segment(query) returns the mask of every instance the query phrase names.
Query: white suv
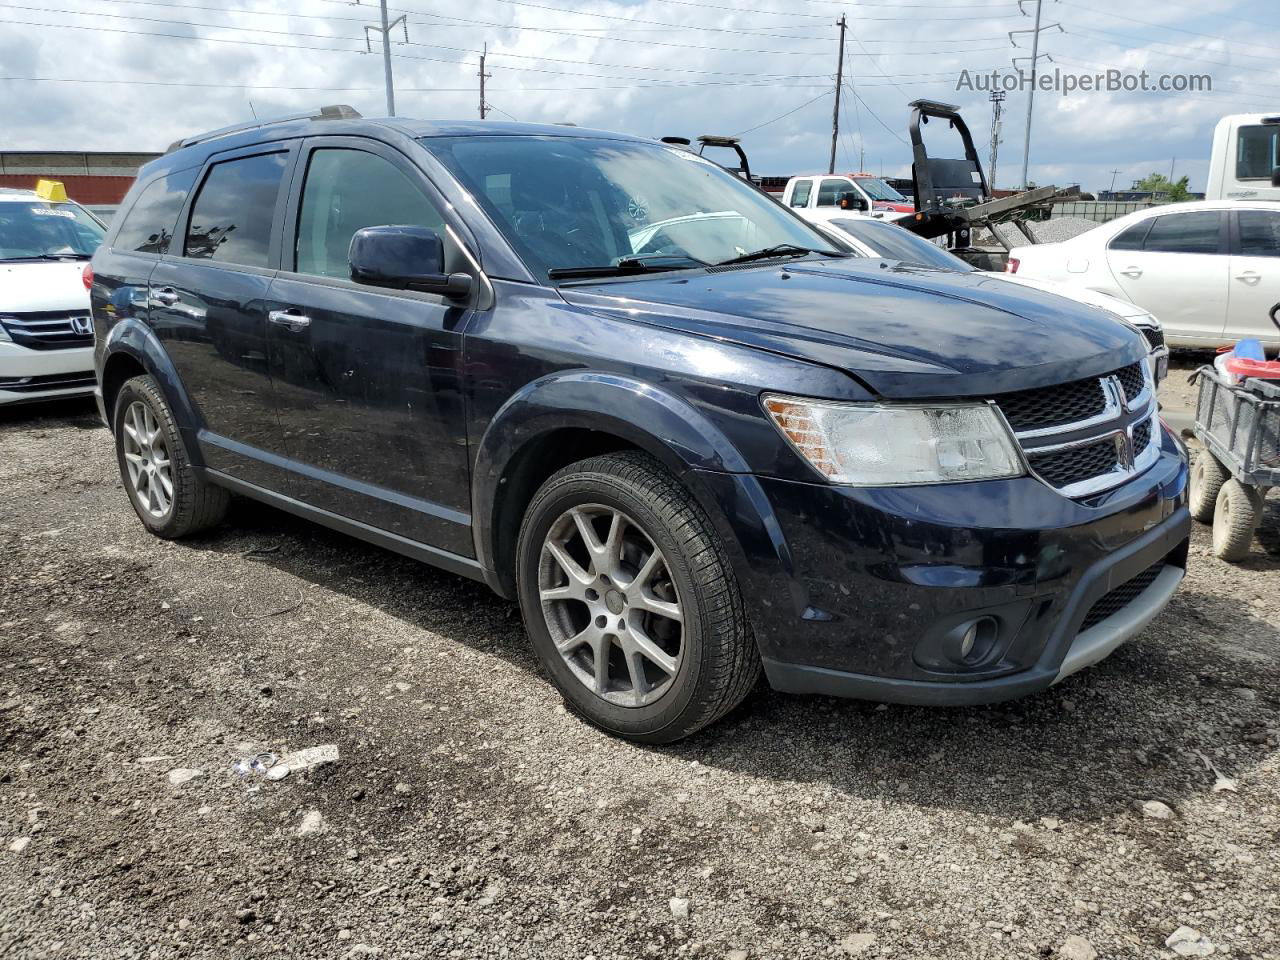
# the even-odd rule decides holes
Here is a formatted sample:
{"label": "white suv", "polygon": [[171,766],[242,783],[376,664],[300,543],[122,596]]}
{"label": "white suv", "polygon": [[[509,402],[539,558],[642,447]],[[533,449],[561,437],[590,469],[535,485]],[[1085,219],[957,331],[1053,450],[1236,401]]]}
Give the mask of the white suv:
{"label": "white suv", "polygon": [[0,188],[0,405],[93,394],[94,385],[93,358],[94,334],[82,271],[104,235],[105,226],[87,210],[68,200],[60,182],[42,181],[36,191]]}

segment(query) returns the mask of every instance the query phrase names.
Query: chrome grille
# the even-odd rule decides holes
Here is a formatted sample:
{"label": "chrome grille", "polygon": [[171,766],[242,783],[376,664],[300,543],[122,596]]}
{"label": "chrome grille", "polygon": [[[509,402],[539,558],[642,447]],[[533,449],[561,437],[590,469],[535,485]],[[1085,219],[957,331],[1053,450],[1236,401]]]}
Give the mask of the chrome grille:
{"label": "chrome grille", "polygon": [[1097,376],[1046,388],[1006,394],[994,399],[1014,430],[1036,429],[1084,420],[1100,414],[1105,410],[1106,399]]}
{"label": "chrome grille", "polygon": [[1159,456],[1159,444],[1154,442],[1156,406],[1147,362],[1137,362],[1103,375],[1039,389],[1001,395],[992,399],[1012,428],[1033,474],[1068,497],[1088,497],[1112,488],[1149,468]]}
{"label": "chrome grille", "polygon": [[1028,460],[1038,475],[1053,486],[1061,487],[1102,476],[1115,469],[1119,462],[1119,453],[1115,441],[1107,438],[1088,445],[1056,452],[1029,456]]}
{"label": "chrome grille", "polygon": [[1115,374],[1120,381],[1127,399],[1132,401],[1142,394],[1146,384],[1146,378],[1143,364],[1135,364],[1121,369]]}
{"label": "chrome grille", "polygon": [[[8,314],[0,314],[0,323],[13,341],[22,346],[38,350],[49,350],[91,346],[94,342],[93,329],[88,309],[76,311],[43,311]],[[89,332],[83,334],[77,330],[77,325]]]}

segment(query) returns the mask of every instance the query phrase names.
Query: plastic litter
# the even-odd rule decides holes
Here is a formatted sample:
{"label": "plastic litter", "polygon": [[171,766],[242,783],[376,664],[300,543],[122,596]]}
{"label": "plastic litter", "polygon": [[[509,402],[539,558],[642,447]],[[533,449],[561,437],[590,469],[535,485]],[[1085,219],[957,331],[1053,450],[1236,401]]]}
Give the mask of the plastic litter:
{"label": "plastic litter", "polygon": [[232,767],[233,773],[242,778],[247,778],[256,775],[269,775],[270,770],[275,767],[279,759],[275,753],[263,752],[251,757],[245,758],[238,761]]}

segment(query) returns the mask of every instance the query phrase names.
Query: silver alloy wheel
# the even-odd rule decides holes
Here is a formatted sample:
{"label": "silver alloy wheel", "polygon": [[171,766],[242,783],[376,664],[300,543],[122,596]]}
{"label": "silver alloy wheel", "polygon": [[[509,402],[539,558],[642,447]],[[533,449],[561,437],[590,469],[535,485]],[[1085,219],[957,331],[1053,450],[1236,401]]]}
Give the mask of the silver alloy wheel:
{"label": "silver alloy wheel", "polygon": [[150,407],[142,401],[134,401],[128,406],[123,419],[123,452],[131,484],[138,500],[148,514],[157,519],[165,519],[173,506],[173,479],[171,461],[160,425]]}
{"label": "silver alloy wheel", "polygon": [[577,679],[599,697],[623,707],[640,707],[656,701],[670,689],[684,653],[684,621],[681,600],[662,551],[637,522],[616,508],[592,504],[567,509],[549,528],[539,557],[538,584],[544,618],[556,648]]}

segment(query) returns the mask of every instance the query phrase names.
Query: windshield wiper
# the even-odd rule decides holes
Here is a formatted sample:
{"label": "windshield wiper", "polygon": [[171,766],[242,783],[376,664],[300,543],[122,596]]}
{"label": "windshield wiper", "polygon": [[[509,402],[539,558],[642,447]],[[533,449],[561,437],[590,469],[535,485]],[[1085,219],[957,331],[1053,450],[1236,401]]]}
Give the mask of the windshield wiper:
{"label": "windshield wiper", "polygon": [[73,253],[53,254],[45,253],[16,257],[0,258],[5,262],[40,261],[87,260],[91,258],[92,254],[84,253]]}
{"label": "windshield wiper", "polygon": [[620,258],[613,264],[589,266],[557,267],[549,269],[548,274],[549,279],[581,279],[599,277],[608,277],[686,269],[709,265],[704,261],[685,255],[653,254],[655,255],[625,256]]}
{"label": "windshield wiper", "polygon": [[788,243],[783,243],[744,254],[719,262],[715,266],[722,266],[773,258],[794,257],[817,253],[828,256],[845,257],[850,255],[839,251],[814,249]]}

